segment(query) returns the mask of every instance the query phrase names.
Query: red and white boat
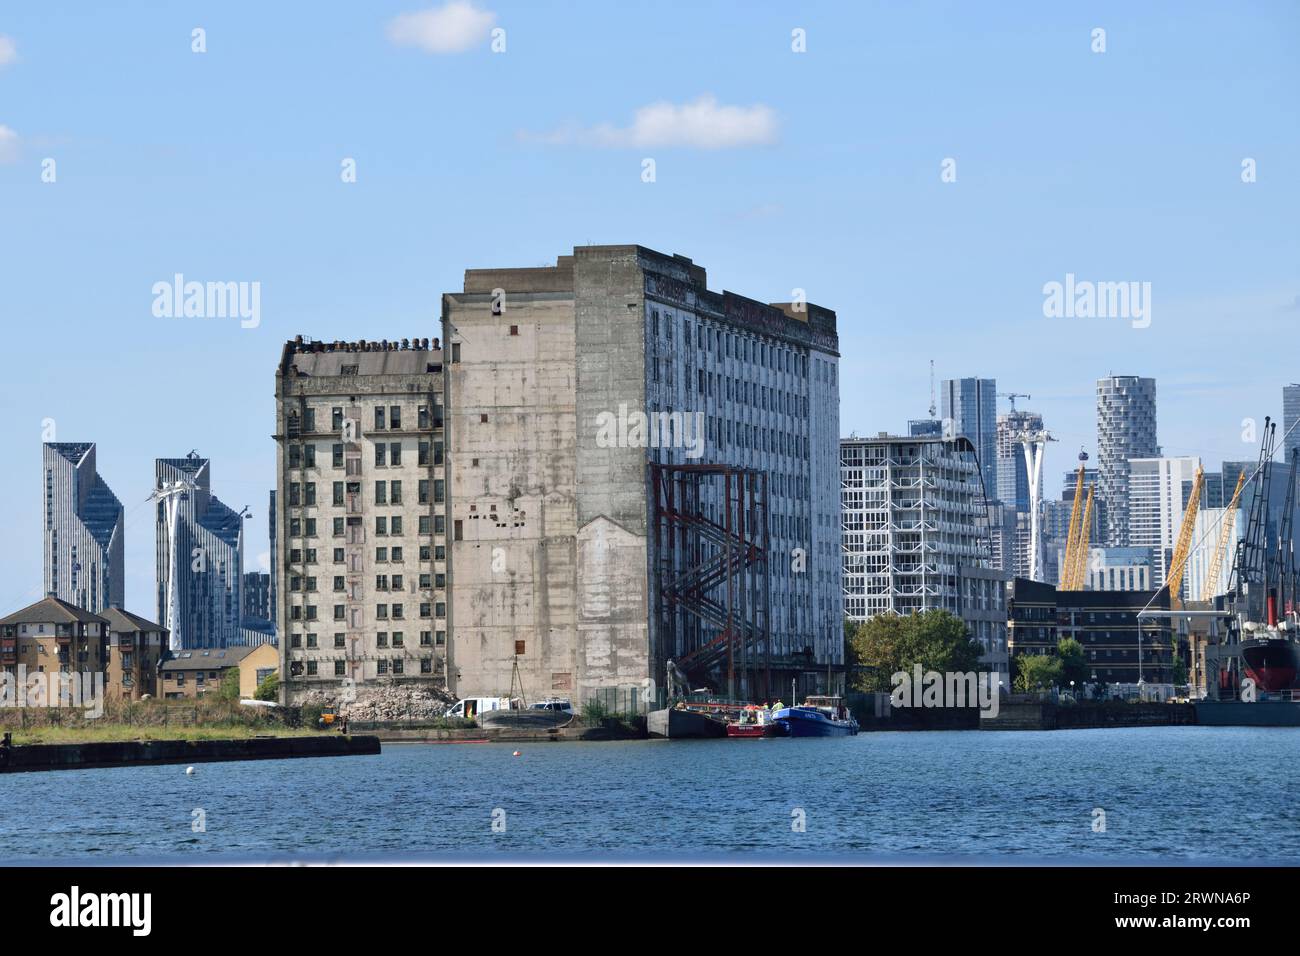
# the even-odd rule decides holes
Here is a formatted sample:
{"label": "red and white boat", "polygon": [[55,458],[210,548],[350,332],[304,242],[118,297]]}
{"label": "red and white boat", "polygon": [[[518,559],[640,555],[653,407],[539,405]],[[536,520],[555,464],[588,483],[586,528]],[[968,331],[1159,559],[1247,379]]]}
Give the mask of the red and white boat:
{"label": "red and white boat", "polygon": [[750,704],[741,709],[738,715],[727,723],[727,736],[735,738],[757,738],[777,736],[784,734],[784,728],[773,720],[769,709]]}

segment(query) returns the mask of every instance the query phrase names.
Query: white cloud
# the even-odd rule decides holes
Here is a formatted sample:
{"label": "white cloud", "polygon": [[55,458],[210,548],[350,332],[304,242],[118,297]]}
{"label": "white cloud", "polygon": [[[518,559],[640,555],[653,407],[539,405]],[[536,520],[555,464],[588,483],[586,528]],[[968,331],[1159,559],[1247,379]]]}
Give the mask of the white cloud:
{"label": "white cloud", "polygon": [[4,35],[0,35],[0,67],[5,66],[17,60],[17,52],[15,42],[9,37]]}
{"label": "white cloud", "polygon": [[256,556],[256,566],[255,570],[263,572],[269,572],[270,568],[270,551],[261,551]]}
{"label": "white cloud", "polygon": [[778,124],[775,111],[766,105],[738,106],[720,105],[713,96],[705,94],[692,102],[679,105],[667,102],[652,103],[637,110],[630,126],[622,127],[604,124],[588,128],[568,126],[543,134],[522,133],[520,138],[554,145],[579,145],[618,148],[686,147],[704,149],[720,149],[769,144],[776,141]]}
{"label": "white cloud", "polygon": [[18,144],[19,138],[16,132],[4,125],[0,124],[0,163],[6,163],[15,162],[18,157]]}
{"label": "white cloud", "polygon": [[391,42],[400,46],[414,46],[426,52],[439,54],[464,52],[486,41],[497,18],[495,13],[477,8],[468,0],[453,0],[443,6],[417,12],[400,14],[387,24],[387,33]]}

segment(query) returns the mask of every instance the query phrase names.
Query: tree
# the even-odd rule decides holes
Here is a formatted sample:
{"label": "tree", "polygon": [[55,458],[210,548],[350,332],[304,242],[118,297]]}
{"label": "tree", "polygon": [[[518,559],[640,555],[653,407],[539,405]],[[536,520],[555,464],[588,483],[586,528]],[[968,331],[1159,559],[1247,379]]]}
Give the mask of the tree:
{"label": "tree", "polygon": [[1047,688],[1060,683],[1063,667],[1061,659],[1055,654],[1025,654],[1018,657],[1017,675],[1015,679],[1015,688],[1022,692],[1030,692]]}
{"label": "tree", "polygon": [[1081,688],[1088,681],[1089,669],[1085,651],[1081,643],[1073,638],[1063,638],[1058,641],[1057,650],[1057,655],[1061,662],[1060,685],[1068,688],[1073,681],[1076,687]]}
{"label": "tree", "polygon": [[263,701],[278,701],[278,695],[279,681],[278,672],[272,672],[264,677],[259,683],[254,694],[255,699]]}
{"label": "tree", "polygon": [[220,684],[216,695],[220,701],[237,702],[240,698],[240,671],[238,667],[228,667],[222,674]]}
{"label": "tree", "polygon": [[918,663],[924,672],[962,673],[980,670],[979,659],[982,651],[978,643],[971,639],[965,623],[958,617],[942,610],[927,610],[904,617],[890,614],[878,615],[861,624],[846,636],[848,657],[860,666],[860,670],[851,673],[851,688],[860,691],[891,691],[893,686],[892,675],[901,671],[910,673]]}

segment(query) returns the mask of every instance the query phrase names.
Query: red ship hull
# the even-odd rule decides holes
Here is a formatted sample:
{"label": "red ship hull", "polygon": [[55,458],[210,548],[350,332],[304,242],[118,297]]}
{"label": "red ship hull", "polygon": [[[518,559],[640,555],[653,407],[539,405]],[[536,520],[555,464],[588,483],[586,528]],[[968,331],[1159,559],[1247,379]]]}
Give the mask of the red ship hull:
{"label": "red ship hull", "polygon": [[1300,647],[1292,640],[1273,638],[1275,639],[1249,640],[1242,643],[1241,654],[1247,673],[1261,690],[1273,692],[1294,688],[1300,667]]}

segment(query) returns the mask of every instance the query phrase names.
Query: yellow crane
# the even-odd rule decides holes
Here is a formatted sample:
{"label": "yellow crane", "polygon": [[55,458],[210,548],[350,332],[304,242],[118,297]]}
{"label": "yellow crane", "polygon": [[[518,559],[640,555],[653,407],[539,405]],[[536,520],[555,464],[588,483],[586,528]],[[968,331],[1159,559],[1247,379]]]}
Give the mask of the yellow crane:
{"label": "yellow crane", "polygon": [[1208,571],[1201,591],[1200,600],[1204,602],[1212,601],[1216,595],[1223,557],[1231,538],[1234,529],[1239,499],[1246,481],[1246,474],[1244,469],[1240,475],[1233,495],[1224,515],[1219,538],[1215,549],[1211,554]]}
{"label": "yellow crane", "polygon": [[1093,509],[1093,497],[1094,489],[1090,487],[1088,493],[1077,542],[1067,590],[1081,591],[1086,589],[1086,580]]}
{"label": "yellow crane", "polygon": [[1181,607],[1181,595],[1182,581],[1189,553],[1204,480],[1203,468],[1198,465],[1177,541],[1166,577],[1166,585],[1169,590],[1171,608]]}
{"label": "yellow crane", "polygon": [[1059,587],[1064,590],[1072,590],[1072,578],[1080,536],[1080,520],[1083,501],[1083,490],[1085,478],[1085,465],[1081,462],[1078,471],[1065,552],[1061,565],[1059,577]]}

